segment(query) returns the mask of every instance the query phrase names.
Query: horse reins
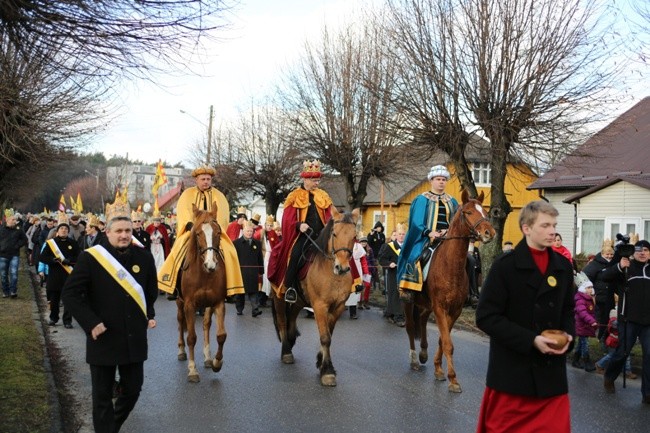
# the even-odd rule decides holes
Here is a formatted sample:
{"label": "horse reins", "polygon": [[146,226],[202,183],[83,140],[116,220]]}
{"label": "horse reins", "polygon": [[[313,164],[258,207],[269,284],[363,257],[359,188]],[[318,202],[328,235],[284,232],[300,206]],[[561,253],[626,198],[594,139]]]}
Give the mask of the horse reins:
{"label": "horse reins", "polygon": [[[334,256],[341,251],[345,251],[352,257],[353,253],[352,250],[346,247],[336,249],[332,248],[332,251],[328,254],[324,251],[320,247],[312,238],[305,233],[306,237],[312,244],[325,258],[330,260],[334,260]],[[333,224],[341,223],[354,224],[353,222],[335,221],[334,220]],[[334,233],[333,228],[330,235],[330,241],[333,246],[332,238],[334,237]],[[307,229],[313,233],[313,229],[310,227]]]}
{"label": "horse reins", "polygon": [[470,234],[467,236],[449,236],[451,237],[444,236],[438,239],[442,240],[461,239],[480,240],[480,236],[476,228],[483,222],[489,222],[488,218],[482,217],[478,220],[472,225],[464,215],[468,212],[461,211],[460,216],[464,223],[466,224],[470,231]]}

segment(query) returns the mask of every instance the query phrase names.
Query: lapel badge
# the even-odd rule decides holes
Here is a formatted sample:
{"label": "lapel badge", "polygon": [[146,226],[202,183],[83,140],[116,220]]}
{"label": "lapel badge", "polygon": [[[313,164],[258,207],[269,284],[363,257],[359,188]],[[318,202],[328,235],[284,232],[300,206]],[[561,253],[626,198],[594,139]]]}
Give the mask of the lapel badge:
{"label": "lapel badge", "polygon": [[70,245],[68,245],[68,249],[71,250],[72,248],[72,246]]}
{"label": "lapel badge", "polygon": [[550,287],[554,287],[557,285],[557,281],[555,277],[554,276],[550,276],[547,278],[547,282]]}
{"label": "lapel badge", "polygon": [[133,265],[132,270],[135,273],[139,273],[140,269],[140,267],[136,264],[137,265]]}
{"label": "lapel badge", "polygon": [[121,280],[125,278],[126,276],[126,271],[122,269],[119,269],[117,273],[117,277]]}

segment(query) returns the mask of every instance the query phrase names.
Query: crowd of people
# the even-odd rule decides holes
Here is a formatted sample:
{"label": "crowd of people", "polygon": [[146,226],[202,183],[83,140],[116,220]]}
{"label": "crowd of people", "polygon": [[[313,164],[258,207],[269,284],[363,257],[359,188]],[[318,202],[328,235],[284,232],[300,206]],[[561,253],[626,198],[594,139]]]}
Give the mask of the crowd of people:
{"label": "crowd of people", "polygon": [[[73,316],[88,335],[87,352],[93,388],[93,415],[97,431],[117,431],[137,401],[143,380],[142,364],[147,357],[146,330],[156,327],[153,305],[158,295],[166,294],[170,301],[182,295],[182,266],[195,208],[210,211],[216,204],[218,222],[222,228],[220,246],[226,266],[227,290],[239,316],[244,314],[247,298],[252,318],[260,315],[275,287],[277,297],[291,304],[301,296],[299,271],[310,248],[331,217],[333,201],[320,186],[321,174],[319,161],[306,161],[300,174],[303,183],[286,198],[281,224],[269,215],[261,225],[262,218],[240,206],[232,217],[226,197],[212,185],[215,170],[201,166],[192,172],[197,184],[181,193],[175,215],[166,219],[157,210],[149,219],[141,210],[131,211],[127,203],[116,200],[102,215],[86,214],[21,215],[8,209],[0,229],[0,271],[4,298],[17,298],[19,251],[26,246],[28,263],[41,278],[49,306],[49,326],[56,326],[61,318],[65,328],[73,328]],[[609,239],[579,274],[575,261],[555,230],[557,210],[544,201],[534,201],[521,210],[519,222],[523,238],[516,246],[508,240],[482,285],[479,247],[471,242],[467,258],[470,302],[476,309],[476,325],[490,336],[490,360],[478,431],[524,431],[548,420],[545,414],[554,412],[554,431],[568,431],[566,359],[572,349],[571,366],[603,374],[605,392],[615,393],[615,381],[622,371],[630,380],[637,377],[630,367],[630,351],[640,339],[643,354],[642,401],[650,404],[650,297],[648,293],[650,242],[637,241],[633,256],[621,255]],[[388,237],[382,221],[376,221],[370,232],[359,231],[350,260],[354,281],[347,304],[350,319],[358,319],[359,312],[370,308],[370,294],[374,291],[385,296],[384,318],[390,323],[405,327],[404,304],[413,301],[413,293],[423,289],[426,262],[446,234],[459,202],[444,190],[451,176],[445,165],[436,165],[428,173],[430,189],[413,199],[407,223],[396,224]],[[558,348],[541,331],[551,326],[569,334],[567,343]],[[118,370],[123,393],[113,403],[109,394]],[[591,358],[590,338],[598,339],[604,354],[596,360]],[[138,336],[138,348],[125,340],[124,334],[131,331]],[[536,287],[534,291],[519,290],[525,282]],[[518,423],[527,426],[524,430],[507,430]],[[530,311],[532,305],[547,305],[544,310]],[[134,302],[124,305],[124,290]]]}

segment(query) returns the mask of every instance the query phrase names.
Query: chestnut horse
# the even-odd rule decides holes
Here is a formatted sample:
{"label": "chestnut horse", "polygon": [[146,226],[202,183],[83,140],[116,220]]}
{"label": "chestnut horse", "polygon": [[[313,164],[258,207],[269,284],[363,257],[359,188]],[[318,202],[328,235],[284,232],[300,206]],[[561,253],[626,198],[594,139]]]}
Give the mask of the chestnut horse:
{"label": "chestnut horse", "polygon": [[345,309],[345,303],[350,295],[353,282],[350,270],[350,261],[356,236],[356,225],[360,211],[356,209],[351,213],[340,213],[333,209],[331,218],[315,242],[316,246],[312,247],[313,259],[305,278],[301,280],[302,293],[296,303],[290,304],[285,302],[283,298],[278,298],[274,287],[272,291],[272,310],[275,328],[281,343],[281,361],[286,364],[294,364],[294,358],[292,352],[298,333],[296,321],[299,313],[307,303],[312,306],[320,337],[320,346],[316,366],[320,372],[321,384],[325,386],[336,386],[336,373],[331,360],[330,347],[335,324]]}
{"label": "chestnut horse", "polygon": [[[220,371],[223,363],[223,347],[227,336],[225,325],[226,276],[224,262],[220,249],[220,241],[221,229],[216,219],[218,206],[213,202],[211,211],[203,211],[192,205],[194,218],[187,245],[187,251],[182,269],[181,290],[177,299],[177,316],[179,333],[178,348],[178,359],[182,361],[186,360],[184,335],[187,331],[187,345],[189,346],[188,381],[193,383],[201,381],[195,365],[194,350],[197,339],[195,328],[195,311],[205,308],[203,320],[203,344],[204,366],[216,372]],[[216,336],[218,347],[215,358],[211,360],[209,335],[212,319],[212,312],[215,312],[217,325]]]}
{"label": "chestnut horse", "polygon": [[[429,316],[433,310],[439,331],[438,347],[434,359],[434,375],[437,380],[446,380],[442,368],[442,354],[446,357],[450,392],[462,392],[461,388],[457,380],[452,358],[454,349],[451,337],[451,329],[461,313],[468,296],[468,277],[466,271],[466,264],[469,242],[479,240],[485,243],[490,242],[495,235],[495,230],[490,223],[482,206],[484,195],[482,191],[477,199],[470,199],[467,191],[462,192],[462,204],[453,219],[447,232],[434,252],[422,292],[416,292],[413,304],[405,304],[406,328],[410,345],[409,359],[411,368],[419,371],[421,367],[416,356],[414,339],[419,335],[420,345],[419,362],[424,365],[428,358],[428,343],[426,329]],[[420,314],[415,320],[415,306]]]}

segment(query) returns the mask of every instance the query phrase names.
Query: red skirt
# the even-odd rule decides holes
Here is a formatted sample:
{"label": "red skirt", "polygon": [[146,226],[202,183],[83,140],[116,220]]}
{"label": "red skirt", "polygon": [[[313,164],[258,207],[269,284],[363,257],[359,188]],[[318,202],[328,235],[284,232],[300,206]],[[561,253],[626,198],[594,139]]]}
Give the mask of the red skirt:
{"label": "red skirt", "polygon": [[477,433],[570,433],[571,429],[570,422],[570,407],[568,394],[545,398],[514,395],[501,392],[486,387],[481,405],[477,429]]}

